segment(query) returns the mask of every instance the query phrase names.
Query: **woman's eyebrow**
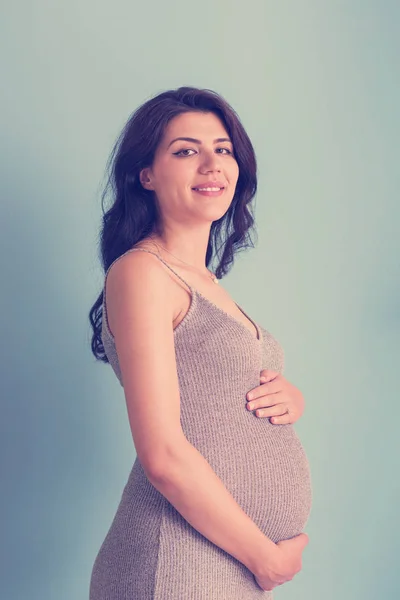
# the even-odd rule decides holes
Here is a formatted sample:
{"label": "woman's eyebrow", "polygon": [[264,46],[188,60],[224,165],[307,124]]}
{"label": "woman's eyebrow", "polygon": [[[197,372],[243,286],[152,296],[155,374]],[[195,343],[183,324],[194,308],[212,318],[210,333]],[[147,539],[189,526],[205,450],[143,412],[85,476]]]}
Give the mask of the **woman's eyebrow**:
{"label": "woman's eyebrow", "polygon": [[[189,137],[177,137],[179,138],[175,138],[169,143],[167,148],[168,148],[176,141],[180,140],[187,141],[199,144],[202,144],[201,140]],[[230,139],[228,138],[218,138],[214,140],[213,144],[224,142],[228,142],[232,143]]]}

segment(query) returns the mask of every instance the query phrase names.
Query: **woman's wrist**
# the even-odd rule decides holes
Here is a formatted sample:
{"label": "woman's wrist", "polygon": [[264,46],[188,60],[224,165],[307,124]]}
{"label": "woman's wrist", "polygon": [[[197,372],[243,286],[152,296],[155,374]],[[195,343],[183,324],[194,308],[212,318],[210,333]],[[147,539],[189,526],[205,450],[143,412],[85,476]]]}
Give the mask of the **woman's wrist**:
{"label": "woman's wrist", "polygon": [[258,548],[254,548],[255,551],[249,559],[246,565],[251,572],[256,576],[259,577],[263,576],[268,569],[269,566],[273,564],[277,557],[278,546],[271,540],[264,535]]}

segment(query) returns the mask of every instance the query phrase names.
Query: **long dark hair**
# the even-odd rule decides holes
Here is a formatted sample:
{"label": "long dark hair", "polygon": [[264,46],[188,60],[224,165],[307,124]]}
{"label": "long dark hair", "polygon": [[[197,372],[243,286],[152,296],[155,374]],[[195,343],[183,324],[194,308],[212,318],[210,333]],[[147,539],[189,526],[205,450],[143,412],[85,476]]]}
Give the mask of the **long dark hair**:
{"label": "long dark hair", "polygon": [[[222,96],[211,90],[191,87],[181,87],[175,90],[168,90],[145,102],[128,119],[111,152],[106,167],[107,181],[102,197],[102,225],[99,242],[101,263],[105,274],[112,262],[147,236],[155,231],[159,222],[157,207],[153,191],[144,189],[139,180],[140,170],[152,165],[157,148],[171,119],[184,112],[214,112],[223,123],[232,141],[239,172],[235,193],[229,208],[222,218],[212,222],[206,256],[206,267],[212,262],[214,253],[219,257],[219,251],[222,247],[222,254],[214,271],[219,280],[228,273],[233,263],[234,253],[253,245],[249,232],[254,226],[251,202],[257,191],[257,164],[253,146],[237,114]],[[95,358],[108,363],[101,338],[103,289],[90,311],[89,318],[93,330],[91,348]],[[104,200],[110,189],[112,193],[112,204],[105,213]]]}

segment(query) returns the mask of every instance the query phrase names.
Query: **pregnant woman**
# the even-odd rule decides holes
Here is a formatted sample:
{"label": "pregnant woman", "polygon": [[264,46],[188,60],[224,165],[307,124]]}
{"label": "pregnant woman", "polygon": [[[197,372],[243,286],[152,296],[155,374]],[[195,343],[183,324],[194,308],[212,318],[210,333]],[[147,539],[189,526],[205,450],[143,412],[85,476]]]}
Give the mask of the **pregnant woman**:
{"label": "pregnant woman", "polygon": [[[137,457],[133,465],[115,515],[94,562],[90,584],[90,600],[232,600],[271,599],[273,588],[292,579],[301,569],[302,553],[309,539],[303,531],[311,509],[312,496],[309,466],[306,455],[292,424],[303,411],[303,395],[283,377],[284,355],[282,347],[269,331],[251,319],[218,282],[229,270],[235,253],[245,246],[254,221],[249,208],[257,188],[255,150],[236,113],[221,96],[210,90],[184,87],[162,93],[144,104],[130,117],[111,155],[109,184],[114,200],[102,219],[101,254],[105,274],[103,290],[89,313],[93,329],[92,350],[97,359],[109,362],[122,386]],[[219,257],[215,274],[208,269],[213,257]]]}

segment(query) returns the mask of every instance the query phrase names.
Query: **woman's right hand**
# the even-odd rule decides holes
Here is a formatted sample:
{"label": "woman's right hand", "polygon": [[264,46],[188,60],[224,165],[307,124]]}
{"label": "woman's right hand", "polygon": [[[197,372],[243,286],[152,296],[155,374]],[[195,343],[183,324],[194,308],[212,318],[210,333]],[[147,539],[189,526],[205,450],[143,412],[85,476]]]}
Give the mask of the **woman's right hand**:
{"label": "woman's right hand", "polygon": [[309,540],[308,534],[302,533],[288,540],[283,540],[276,543],[277,548],[261,573],[253,574],[259,586],[266,591],[270,591],[275,587],[293,579],[293,577],[302,569],[302,553]]}

